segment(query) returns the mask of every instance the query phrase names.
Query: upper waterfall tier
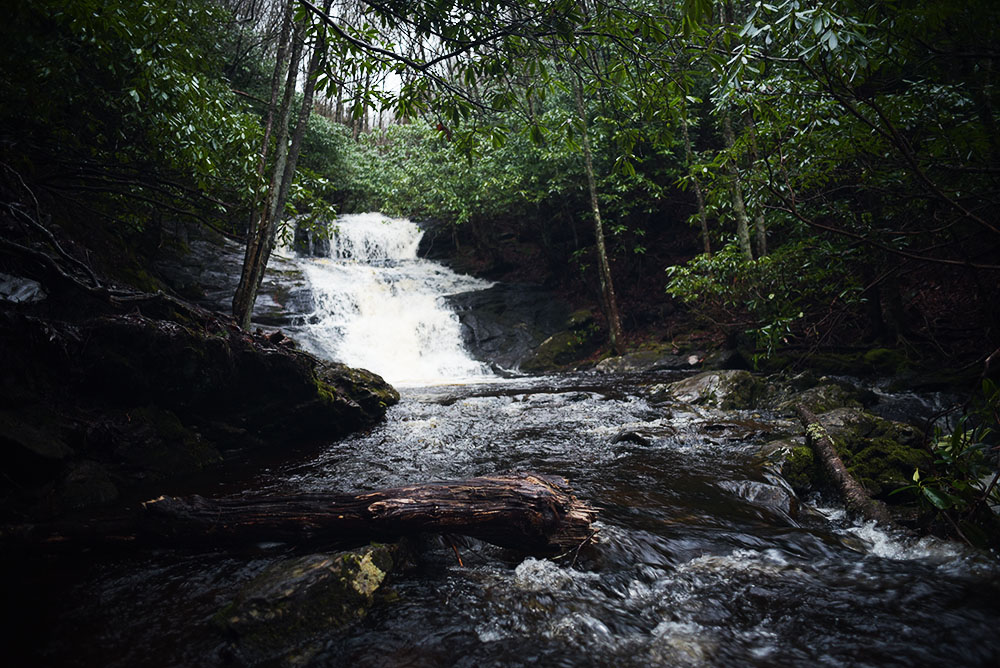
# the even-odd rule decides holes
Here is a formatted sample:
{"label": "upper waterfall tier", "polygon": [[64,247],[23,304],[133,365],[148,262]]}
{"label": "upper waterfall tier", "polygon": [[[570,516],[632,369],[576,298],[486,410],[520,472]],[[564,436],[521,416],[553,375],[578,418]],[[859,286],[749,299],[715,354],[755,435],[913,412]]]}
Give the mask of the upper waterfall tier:
{"label": "upper waterfall tier", "polygon": [[337,220],[331,243],[331,258],[302,260],[313,291],[316,309],[296,334],[306,348],[321,356],[374,371],[395,385],[422,385],[484,378],[492,375],[485,365],[471,358],[463,345],[459,320],[443,298],[448,295],[488,288],[490,283],[454,272],[442,265],[416,257],[422,230],[408,219],[393,219],[374,213],[344,215]]}

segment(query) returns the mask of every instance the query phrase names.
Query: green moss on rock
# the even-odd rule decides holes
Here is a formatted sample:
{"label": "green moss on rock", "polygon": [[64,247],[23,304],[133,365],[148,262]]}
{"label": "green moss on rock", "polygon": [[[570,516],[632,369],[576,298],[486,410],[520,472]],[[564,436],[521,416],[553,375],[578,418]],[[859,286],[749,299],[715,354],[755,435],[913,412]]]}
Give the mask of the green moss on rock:
{"label": "green moss on rock", "polygon": [[766,385],[763,380],[745,370],[714,370],[700,373],[689,378],[662,386],[654,386],[651,390],[653,400],[668,400],[684,403],[717,407],[724,409],[748,409],[756,407],[766,392]]}
{"label": "green moss on rock", "polygon": [[781,468],[781,474],[791,486],[795,492],[801,494],[811,490],[818,474],[814,453],[810,447],[804,445],[794,447],[789,451]]}
{"label": "green moss on rock", "polygon": [[579,361],[596,351],[599,345],[596,324],[582,329],[569,330],[556,333],[547,339],[541,344],[533,355],[522,363],[520,368],[524,371],[533,372],[560,369]]}
{"label": "green moss on rock", "polygon": [[391,573],[407,561],[407,550],[399,544],[377,545],[335,554],[315,554],[288,560],[270,567],[245,586],[234,600],[215,615],[215,623],[234,639],[233,650],[242,660],[254,664],[264,661],[292,662],[311,653],[311,642],[317,637],[365,618]]}
{"label": "green moss on rock", "polygon": [[[892,492],[909,484],[916,469],[929,470],[933,463],[931,454],[921,446],[921,433],[912,426],[878,417],[857,408],[844,407],[832,410],[818,416],[823,429],[831,438],[841,459],[848,471],[872,496],[888,502],[900,502],[908,500],[902,495],[891,495]],[[802,484],[800,475],[807,470],[795,463],[781,470],[793,486]],[[823,485],[820,468],[812,468],[808,475],[813,486]],[[797,454],[797,462],[804,461],[804,452]],[[788,475],[796,476],[795,482]]]}

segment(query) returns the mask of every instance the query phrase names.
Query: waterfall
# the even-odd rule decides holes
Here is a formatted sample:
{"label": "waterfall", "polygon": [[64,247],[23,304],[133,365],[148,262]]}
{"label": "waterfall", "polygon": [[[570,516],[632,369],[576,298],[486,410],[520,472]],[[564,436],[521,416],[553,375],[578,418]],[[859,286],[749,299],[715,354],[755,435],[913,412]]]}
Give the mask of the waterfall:
{"label": "waterfall", "polygon": [[453,272],[442,265],[416,257],[422,230],[409,220],[391,218],[375,213],[343,215],[335,223],[329,258],[302,259],[303,269],[311,284],[316,308],[296,334],[304,347],[319,356],[376,372],[395,385],[421,385],[468,380],[492,375],[487,366],[471,358],[463,346],[460,321],[444,301],[446,295],[484,289],[491,283]]}

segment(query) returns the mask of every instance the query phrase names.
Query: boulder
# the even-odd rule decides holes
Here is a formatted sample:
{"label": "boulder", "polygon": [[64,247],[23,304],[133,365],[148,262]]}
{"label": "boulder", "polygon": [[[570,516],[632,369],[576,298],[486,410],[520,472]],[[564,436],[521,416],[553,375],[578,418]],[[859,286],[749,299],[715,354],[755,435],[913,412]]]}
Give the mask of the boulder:
{"label": "boulder", "polygon": [[778,401],[775,406],[779,411],[788,412],[793,410],[794,405],[799,404],[803,405],[814,413],[823,413],[838,408],[846,407],[861,408],[861,391],[847,388],[840,384],[824,383],[791,395],[789,398]]}
{"label": "boulder", "polygon": [[[927,471],[933,467],[933,456],[922,444],[923,437],[919,430],[909,425],[884,419],[856,407],[840,407],[817,416],[820,423],[833,442],[837,452],[848,471],[872,497],[891,502],[907,501],[904,494],[889,496],[892,492],[911,484],[915,469]],[[805,491],[823,485],[819,467],[815,465],[812,450],[804,445],[794,445],[789,450],[781,473],[797,491]]]}
{"label": "boulder", "polygon": [[174,299],[151,295],[129,302],[130,313],[110,313],[70,323],[0,309],[0,363],[6,371],[0,389],[0,445],[5,446],[8,482],[0,481],[5,511],[40,504],[38,512],[47,515],[113,500],[118,490],[155,481],[167,481],[244,459],[250,448],[277,449],[326,442],[376,423],[399,397],[394,389],[373,373],[323,361],[262,335],[245,332],[228,321]]}
{"label": "boulder", "polygon": [[757,406],[766,392],[766,383],[746,370],[718,370],[703,372],[682,380],[666,384],[654,385],[649,388],[649,399],[655,402],[664,402],[668,401],[729,409],[751,409]]}
{"label": "boulder", "polygon": [[216,614],[214,621],[231,639],[231,652],[241,664],[255,665],[266,661],[270,665],[303,665],[322,647],[322,640],[339,629],[364,618],[387,582],[390,573],[406,562],[406,550],[398,544],[376,545],[336,554],[314,554],[287,560],[270,567],[247,584],[228,605]]}
{"label": "boulder", "polygon": [[521,370],[529,372],[542,372],[565,369],[593,354],[601,345],[600,329],[589,310],[579,310],[570,314],[564,325],[566,329],[560,331],[543,341],[529,358],[523,361],[520,366]]}
{"label": "boulder", "polygon": [[656,350],[641,350],[620,356],[604,359],[595,366],[594,370],[601,373],[637,373],[667,370],[685,370],[697,368],[701,362],[701,357],[695,354],[687,355],[676,355]]}

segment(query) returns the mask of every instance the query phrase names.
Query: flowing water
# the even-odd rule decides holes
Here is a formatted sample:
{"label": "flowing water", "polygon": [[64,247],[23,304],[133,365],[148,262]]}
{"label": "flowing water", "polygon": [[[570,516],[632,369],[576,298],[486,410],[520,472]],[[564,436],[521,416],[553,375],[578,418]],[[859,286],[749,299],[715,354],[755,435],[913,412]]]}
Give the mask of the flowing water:
{"label": "flowing water", "polygon": [[304,260],[302,265],[311,285],[317,308],[304,325],[289,330],[311,353],[377,372],[393,385],[401,385],[481,379],[490,375],[487,366],[469,358],[462,347],[460,320],[445,305],[444,296],[488,288],[491,283],[455,273],[444,266],[416,257],[422,231],[411,221],[387,218],[379,214],[368,213],[343,216],[337,221],[329,258]]}
{"label": "flowing water", "polygon": [[[311,345],[320,352],[335,350],[352,364],[368,360],[388,376],[410,381],[382,425],[311,455],[267,470],[228,493],[264,494],[361,490],[438,479],[455,479],[520,469],[567,476],[579,496],[600,508],[597,544],[559,562],[516,555],[472,541],[457,542],[465,566],[459,565],[450,546],[432,537],[424,542],[417,567],[394,578],[394,600],[379,605],[360,624],[314,638],[309,666],[1000,666],[1000,572],[992,558],[943,542],[902,538],[848,519],[841,510],[811,499],[792,503],[781,481],[760,461],[759,447],[784,424],[775,416],[650,403],[645,388],[676,375],[602,376],[583,374],[498,380],[453,348],[433,348],[419,364],[410,359],[379,366],[394,344],[383,341],[366,349],[364,336],[416,337],[415,346],[457,341],[457,324],[446,311],[413,325],[440,307],[439,294],[474,282],[433,266],[418,268],[408,249],[358,261],[357,241],[340,245],[342,262],[309,261],[313,284],[329,285],[331,317],[314,313]],[[174,550],[47,562],[55,592],[71,592],[62,599],[36,603],[59,610],[40,641],[46,665],[207,666],[226,663],[227,645],[210,618],[260,571],[297,552],[292,545],[264,545],[245,553]],[[405,307],[410,286],[418,290],[419,318]],[[334,275],[349,286],[350,296],[335,296]],[[425,269],[444,281],[430,289],[421,277]],[[381,274],[365,287],[354,283]]]}

